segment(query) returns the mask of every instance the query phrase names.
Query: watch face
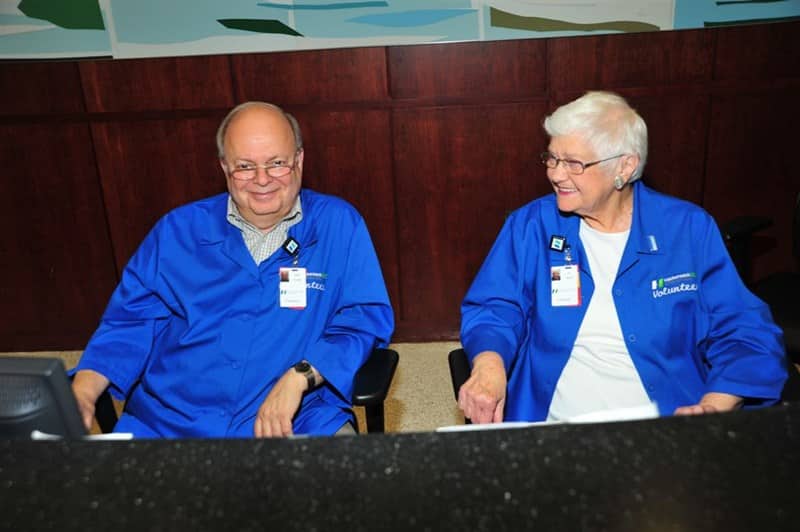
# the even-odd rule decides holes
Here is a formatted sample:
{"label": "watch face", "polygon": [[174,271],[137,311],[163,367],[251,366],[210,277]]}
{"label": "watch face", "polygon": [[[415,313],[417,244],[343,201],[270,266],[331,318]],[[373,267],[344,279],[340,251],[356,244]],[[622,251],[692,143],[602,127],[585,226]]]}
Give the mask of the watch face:
{"label": "watch face", "polygon": [[310,364],[306,361],[301,361],[294,366],[294,368],[297,372],[304,373],[308,372],[312,369],[311,368]]}

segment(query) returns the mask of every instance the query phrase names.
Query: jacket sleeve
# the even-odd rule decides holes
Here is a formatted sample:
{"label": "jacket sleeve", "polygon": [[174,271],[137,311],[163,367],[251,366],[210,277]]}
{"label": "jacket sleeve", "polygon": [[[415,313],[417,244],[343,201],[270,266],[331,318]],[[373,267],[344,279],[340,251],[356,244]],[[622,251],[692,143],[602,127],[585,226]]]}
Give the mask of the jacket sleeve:
{"label": "jacket sleeve", "polygon": [[484,351],[494,351],[500,354],[504,361],[506,372],[510,371],[525,332],[527,311],[531,308],[533,294],[524,289],[527,272],[525,266],[532,262],[525,251],[539,249],[537,243],[528,241],[536,238],[532,233],[521,230],[524,221],[512,214],[506,222],[466,295],[461,306],[461,342],[470,359]]}
{"label": "jacket sleeve", "polygon": [[90,340],[75,370],[91,369],[100,373],[111,381],[111,391],[119,399],[125,398],[142,373],[151,351],[155,336],[171,314],[170,308],[155,290],[159,249],[156,227],[148,236],[128,263],[101,319],[100,325]]}
{"label": "jacket sleeve", "polygon": [[324,331],[319,340],[310,345],[306,358],[335,389],[349,402],[352,395],[354,376],[376,346],[387,346],[394,328],[394,317],[377,256],[363,219],[359,217],[346,248],[343,281],[336,295],[335,308],[328,317]]}
{"label": "jacket sleeve", "polygon": [[783,343],[781,330],[773,322],[768,306],[749,291],[742,282],[728,254],[716,224],[709,219],[703,241],[702,297],[701,302],[706,310],[708,333],[700,348],[705,351],[705,357],[711,367],[707,379],[707,392],[720,392],[734,394],[751,400],[745,404],[773,403],[778,399],[787,376]]}

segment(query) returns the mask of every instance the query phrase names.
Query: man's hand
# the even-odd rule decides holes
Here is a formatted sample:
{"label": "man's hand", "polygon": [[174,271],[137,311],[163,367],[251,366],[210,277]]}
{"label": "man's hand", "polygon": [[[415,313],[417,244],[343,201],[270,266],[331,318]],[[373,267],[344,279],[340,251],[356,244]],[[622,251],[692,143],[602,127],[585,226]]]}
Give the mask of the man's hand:
{"label": "man's hand", "polygon": [[81,417],[87,431],[91,430],[95,412],[95,405],[99,397],[109,384],[109,380],[101,374],[92,370],[80,370],[75,375],[72,382],[72,390],[75,395]]}
{"label": "man's hand", "polygon": [[473,361],[473,367],[470,378],[462,385],[459,391],[458,404],[465,416],[475,423],[493,423],[502,422],[506,395],[507,380],[503,360],[497,352],[485,351],[476,356]]}
{"label": "man's hand", "polygon": [[[292,420],[298,409],[302,400],[303,393],[308,390],[308,380],[303,374],[296,372],[292,367],[275,384],[260,407],[254,424],[254,435],[259,438],[268,437],[283,437],[293,435]],[[322,378],[315,368],[311,368],[315,375],[317,384],[322,383]]]}
{"label": "man's hand", "polygon": [[738,396],[724,393],[714,392],[709,392],[703,396],[698,404],[679,407],[675,410],[674,415],[695,415],[715,413],[731,411],[740,408],[743,402],[742,398]]}

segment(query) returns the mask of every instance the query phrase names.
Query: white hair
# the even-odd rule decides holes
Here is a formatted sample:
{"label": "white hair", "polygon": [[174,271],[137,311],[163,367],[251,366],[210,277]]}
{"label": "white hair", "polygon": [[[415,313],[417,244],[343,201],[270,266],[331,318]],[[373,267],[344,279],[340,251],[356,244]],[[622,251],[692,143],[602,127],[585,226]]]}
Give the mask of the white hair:
{"label": "white hair", "polygon": [[633,182],[642,176],[647,157],[647,126],[639,114],[620,95],[603,91],[590,91],[579,98],[558,108],[544,120],[544,129],[550,137],[566,135],[581,135],[595,151],[599,159],[621,154],[636,154],[640,160],[629,181]]}

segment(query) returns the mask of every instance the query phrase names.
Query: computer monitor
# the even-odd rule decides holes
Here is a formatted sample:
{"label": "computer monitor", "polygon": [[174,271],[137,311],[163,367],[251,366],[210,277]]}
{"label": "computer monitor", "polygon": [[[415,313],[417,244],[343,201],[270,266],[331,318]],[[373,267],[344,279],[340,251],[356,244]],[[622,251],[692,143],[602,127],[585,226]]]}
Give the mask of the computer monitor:
{"label": "computer monitor", "polygon": [[80,438],[88,433],[84,426],[62,361],[58,358],[0,357],[0,438],[30,439],[33,431],[37,430],[43,433],[61,436],[67,438]]}

